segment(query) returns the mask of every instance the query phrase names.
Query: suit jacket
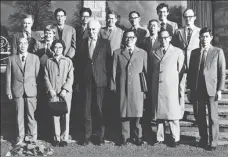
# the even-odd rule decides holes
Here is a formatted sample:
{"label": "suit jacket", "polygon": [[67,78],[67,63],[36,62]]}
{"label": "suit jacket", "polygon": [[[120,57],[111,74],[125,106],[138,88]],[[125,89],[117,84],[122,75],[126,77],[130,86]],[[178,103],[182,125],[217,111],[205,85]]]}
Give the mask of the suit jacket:
{"label": "suit jacket", "polygon": [[177,23],[167,20],[166,27],[166,31],[167,29],[172,37],[176,29],[178,29],[178,27]]}
{"label": "suit jacket", "polygon": [[11,56],[8,61],[7,67],[6,70],[6,94],[9,95],[9,94],[14,96],[12,97],[22,97],[24,93],[25,94],[29,97],[33,97],[37,96],[37,82],[36,84],[37,77],[39,72],[40,64],[39,58],[35,55],[30,53],[28,53],[25,64],[25,67],[23,71],[22,67],[22,63],[19,54]]}
{"label": "suit jacket", "polygon": [[[74,28],[70,26],[65,24],[63,28],[62,36],[62,40],[65,42],[66,48],[64,52],[63,53],[64,56],[69,56],[67,57],[73,58],[75,54],[76,46],[76,32]],[[54,27],[56,31],[56,38],[58,38],[59,40],[58,27],[55,25]]]}
{"label": "suit jacket", "polygon": [[106,28],[102,28],[100,31],[100,34],[103,39],[108,39],[110,42],[111,50],[112,55],[113,53],[113,51],[120,48],[123,35],[123,30],[117,27],[114,27],[111,33],[109,31],[107,27],[104,27]]}
{"label": "suit jacket", "polygon": [[[136,32],[137,42],[136,40],[136,45],[138,48],[142,48],[143,50],[143,42],[145,38],[147,35],[147,30],[144,28],[140,26],[141,27],[137,28]],[[132,27],[131,29],[133,29]]]}
{"label": "suit jacket", "polygon": [[199,40],[199,36],[200,28],[199,28],[195,26],[192,31],[192,34],[189,42],[188,44],[187,37],[187,33],[186,35],[187,30],[186,29],[188,28],[184,27],[176,30],[172,40],[173,45],[180,48],[185,51],[186,66],[187,70],[189,67],[189,63],[190,59],[191,51],[197,48],[199,48],[200,41]]}
{"label": "suit jacket", "polygon": [[[225,78],[226,63],[223,51],[222,49],[212,46],[210,46],[209,50],[208,50],[205,64],[203,72],[205,79],[206,86],[207,92],[209,96],[215,96],[217,91],[220,90],[224,90]],[[192,95],[190,99],[190,101],[195,102],[196,100],[196,91],[198,87],[198,81],[200,66],[201,50],[202,49],[198,48],[192,51],[190,61],[189,69],[187,77],[188,82],[187,83],[187,88],[191,90]]]}
{"label": "suit jacket", "polygon": [[[22,30],[21,32],[18,32],[14,34],[12,40],[12,45],[11,43],[12,48],[11,51],[12,55],[14,55],[18,53],[18,42],[19,38],[24,37]],[[27,51],[31,53],[34,53],[35,51],[35,47],[34,49],[36,42],[36,38],[35,40],[36,34],[33,30],[31,33],[31,38],[28,39],[28,43],[29,43],[28,49]]]}
{"label": "suit jacket", "polygon": [[92,75],[94,77],[95,81],[97,87],[106,87],[108,82],[108,78],[110,77],[111,61],[111,50],[110,46],[109,41],[98,37],[96,45],[94,50],[92,60],[89,56],[88,41],[89,37],[85,39],[84,38],[81,45],[83,49],[83,51],[80,52],[80,61],[79,66],[80,64],[80,71],[79,68],[76,77],[81,78],[77,81],[79,81],[79,84],[85,85],[86,84],[90,81]]}
{"label": "suit jacket", "polygon": [[148,53],[151,51],[153,51],[159,48],[160,47],[160,43],[158,39],[158,36],[155,40],[153,46],[151,45],[151,41],[150,36],[148,37],[146,37],[143,42],[143,49]]}

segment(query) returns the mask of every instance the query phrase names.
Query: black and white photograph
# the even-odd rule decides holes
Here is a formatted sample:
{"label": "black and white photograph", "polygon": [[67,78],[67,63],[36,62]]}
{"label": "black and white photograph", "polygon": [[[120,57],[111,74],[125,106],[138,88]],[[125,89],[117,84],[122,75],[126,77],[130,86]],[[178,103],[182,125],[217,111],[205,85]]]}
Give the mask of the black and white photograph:
{"label": "black and white photograph", "polygon": [[79,0],[75,1],[29,0],[20,1],[2,0],[1,5],[0,64],[1,96],[0,100],[1,110],[1,156],[227,156],[228,150],[228,0],[191,0],[167,1],[155,0],[145,1]]}

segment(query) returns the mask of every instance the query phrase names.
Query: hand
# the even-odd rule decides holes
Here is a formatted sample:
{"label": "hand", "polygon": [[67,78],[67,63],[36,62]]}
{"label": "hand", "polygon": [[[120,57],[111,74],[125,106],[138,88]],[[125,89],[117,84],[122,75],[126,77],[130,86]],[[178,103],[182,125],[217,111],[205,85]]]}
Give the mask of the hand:
{"label": "hand", "polygon": [[10,94],[6,95],[8,96],[8,99],[12,100],[12,95]]}
{"label": "hand", "polygon": [[63,99],[66,95],[66,91],[67,90],[63,89],[60,94],[61,97],[62,95]]}
{"label": "hand", "polygon": [[56,92],[53,90],[50,91],[50,96],[53,97],[57,96],[56,95]]}
{"label": "hand", "polygon": [[221,101],[222,95],[221,91],[217,91],[215,98],[215,100],[219,101],[220,99]]}

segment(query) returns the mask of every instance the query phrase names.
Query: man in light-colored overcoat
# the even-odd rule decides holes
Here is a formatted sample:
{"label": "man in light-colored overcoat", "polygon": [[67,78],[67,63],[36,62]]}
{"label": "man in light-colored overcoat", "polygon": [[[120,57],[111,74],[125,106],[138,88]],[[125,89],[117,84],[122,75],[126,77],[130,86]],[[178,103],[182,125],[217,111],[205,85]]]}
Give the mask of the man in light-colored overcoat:
{"label": "man in light-colored overcoat", "polygon": [[158,129],[157,134],[157,140],[156,144],[161,144],[164,140],[164,124],[166,119],[169,123],[172,134],[173,139],[171,142],[171,147],[176,147],[180,139],[180,132],[179,119],[182,118],[180,114],[181,110],[180,105],[179,81],[181,76],[182,67],[184,63],[184,54],[182,50],[170,44],[171,38],[170,33],[166,30],[161,30],[159,33],[159,38],[161,45],[161,47],[153,52],[154,53],[149,53],[148,61],[149,61],[148,67],[149,77],[149,93],[151,93],[151,97],[152,101],[151,100],[152,110],[152,119],[156,120]]}

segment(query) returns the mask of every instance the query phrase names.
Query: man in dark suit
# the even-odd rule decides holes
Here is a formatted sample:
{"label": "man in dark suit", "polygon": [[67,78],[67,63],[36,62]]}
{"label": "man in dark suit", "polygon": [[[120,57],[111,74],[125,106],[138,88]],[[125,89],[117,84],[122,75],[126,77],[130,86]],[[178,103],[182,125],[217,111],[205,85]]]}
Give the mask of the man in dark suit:
{"label": "man in dark suit", "polygon": [[[82,85],[82,89],[84,104],[84,109],[85,129],[84,140],[82,141],[82,145],[88,145],[91,136],[93,132],[97,134],[96,143],[99,145],[104,144],[104,131],[105,131],[103,110],[104,96],[106,90],[108,79],[107,75],[109,67],[111,55],[109,41],[98,37],[98,35],[101,26],[99,22],[95,20],[91,20],[87,26],[89,37],[83,40],[81,45],[83,49],[80,53],[80,65],[81,69],[76,77],[80,77],[80,84]],[[92,129],[92,125],[93,127],[95,130]]]}
{"label": "man in dark suit", "polygon": [[[212,29],[205,27],[200,30],[200,48],[194,49],[191,54],[189,68],[187,78],[188,81],[187,84],[188,89],[190,89],[189,95],[191,103],[195,103],[198,102],[197,111],[198,109],[197,120],[199,130],[200,140],[198,146],[212,150],[216,149],[218,142],[219,130],[218,107],[218,100],[221,100],[221,93],[224,88],[225,81],[225,77],[226,63],[223,51],[222,49],[212,46],[210,43],[213,38],[212,33]],[[206,104],[208,109],[209,125],[209,136],[207,131],[206,108]]]}
{"label": "man in dark suit", "polygon": [[165,30],[169,31],[170,35],[173,36],[175,30],[179,28],[178,27],[177,23],[173,22],[168,20],[167,17],[169,14],[169,7],[166,3],[162,3],[158,5],[156,9],[157,10],[157,14],[159,19],[159,23],[161,27],[161,29],[165,29]]}
{"label": "man in dark suit", "polygon": [[146,37],[148,32],[147,31],[146,29],[139,25],[141,24],[139,23],[141,19],[139,12],[135,11],[131,11],[129,14],[129,20],[131,24],[132,25],[130,29],[135,31],[136,33],[137,40],[136,42],[136,46],[140,48],[143,48],[143,41],[145,37]]}
{"label": "man in dark suit", "polygon": [[117,14],[115,12],[111,10],[112,11],[107,12],[107,26],[103,28],[100,30],[100,34],[103,39],[108,39],[110,41],[111,51],[113,54],[113,51],[120,48],[121,44],[121,42],[123,34],[123,30],[120,28],[116,27],[117,18]]}
{"label": "man in dark suit", "polygon": [[32,15],[25,14],[24,16],[23,14],[22,21],[22,29],[21,31],[14,34],[12,40],[12,45],[11,43],[12,48],[11,51],[12,55],[14,55],[18,53],[19,52],[18,47],[18,42],[19,38],[24,37],[26,37],[28,40],[29,45],[28,46],[28,52],[30,53],[34,53],[35,51],[34,46],[35,48],[36,40],[36,33],[31,29],[33,25],[34,21],[34,19]]}
{"label": "man in dark suit", "polygon": [[151,51],[153,51],[159,48],[160,47],[160,43],[158,39],[158,32],[160,29],[159,22],[157,20],[153,19],[149,21],[148,24],[148,28],[150,36],[146,37],[144,40],[143,44],[143,48],[148,54]]}
{"label": "man in dark suit", "polygon": [[[187,9],[183,12],[183,16],[185,20],[185,26],[182,28],[176,30],[172,40],[174,46],[181,48],[185,53],[185,72],[183,75],[180,86],[181,96],[180,102],[181,106],[181,113],[182,117],[184,116],[185,106],[185,91],[186,83],[187,71],[189,68],[189,63],[191,52],[194,49],[199,48],[199,36],[200,28],[196,27],[194,23],[196,19],[196,17],[194,11],[191,9]],[[197,104],[193,104],[194,114],[195,120],[196,118],[197,113],[196,106]]]}
{"label": "man in dark suit", "polygon": [[59,39],[63,40],[66,46],[66,48],[64,52],[63,51],[63,55],[68,57],[72,59],[74,57],[76,48],[76,32],[74,28],[70,26],[65,24],[66,18],[67,18],[65,9],[59,8],[55,10],[54,15],[55,18],[57,23],[54,27],[56,31],[56,38]]}
{"label": "man in dark suit", "polygon": [[[18,49],[19,53],[10,57],[8,63],[6,71],[6,93],[9,99],[13,99],[15,103],[16,107],[17,121],[17,138],[16,145],[21,145],[25,139],[27,141],[37,141],[37,123],[34,117],[34,113],[36,109],[37,103],[37,84],[36,80],[39,72],[40,64],[39,58],[35,55],[27,52],[28,46],[28,41],[26,37],[22,37],[18,39]],[[26,111],[27,122],[26,126],[27,126],[26,136],[25,138],[24,115],[24,111]]]}

